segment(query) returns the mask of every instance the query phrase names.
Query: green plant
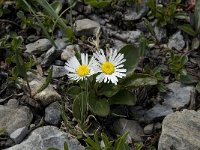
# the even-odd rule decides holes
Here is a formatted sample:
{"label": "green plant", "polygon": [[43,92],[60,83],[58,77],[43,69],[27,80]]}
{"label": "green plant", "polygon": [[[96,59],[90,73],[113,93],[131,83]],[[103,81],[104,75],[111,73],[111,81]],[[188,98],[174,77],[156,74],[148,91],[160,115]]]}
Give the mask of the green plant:
{"label": "green plant", "polygon": [[195,10],[194,14],[195,18],[195,30],[198,34],[200,31],[200,18],[199,14],[200,10],[200,1],[197,0],[195,6]]}
{"label": "green plant", "polygon": [[26,82],[28,89],[29,94],[31,97],[31,90],[29,84],[27,75],[27,71],[30,71],[32,66],[34,66],[34,62],[33,59],[30,58],[29,61],[25,62],[24,61],[22,54],[23,47],[22,46],[23,42],[23,38],[20,36],[15,35],[17,34],[13,34],[5,36],[1,39],[0,40],[0,47],[5,48],[3,49],[8,49],[8,54],[6,59],[6,63],[11,64],[15,64],[10,73],[11,73],[11,77],[8,78],[9,81],[15,84],[15,85],[19,83],[18,78],[19,77],[23,78]]}
{"label": "green plant", "polygon": [[185,64],[187,63],[188,59],[189,58],[185,55],[175,54],[172,53],[170,59],[168,61],[169,68],[172,73],[175,74],[176,79],[178,79],[179,80],[181,76],[182,75],[186,75]]}
{"label": "green plant", "polygon": [[112,0],[84,0],[85,4],[91,5],[92,7],[101,8],[108,6],[111,4]]}
{"label": "green plant", "polygon": [[46,79],[46,80],[38,90],[34,93],[31,92],[31,88],[30,88],[28,79],[27,72],[33,72],[32,66],[33,68],[36,64],[33,58],[31,57],[25,59],[22,54],[24,48],[23,47],[23,38],[20,36],[18,36],[14,33],[11,34],[4,37],[0,39],[0,47],[4,48],[2,49],[7,49],[8,53],[5,62],[10,65],[11,68],[10,75],[8,78],[8,83],[13,84],[16,86],[20,85],[21,84],[19,78],[22,78],[26,83],[30,97],[33,97],[38,93],[44,90],[49,84],[51,80],[52,76],[52,68],[49,69],[47,78]]}
{"label": "green plant", "polygon": [[[21,19],[21,25],[23,29],[26,29],[30,27],[37,29],[41,29],[54,46],[57,47],[49,34],[51,32],[53,36],[53,33],[56,27],[59,28],[65,32],[69,41],[73,42],[75,37],[74,36],[73,32],[72,27],[67,26],[67,22],[66,20],[62,18],[62,16],[67,10],[71,9],[74,5],[67,9],[62,12],[62,3],[59,1],[54,1],[53,3],[49,4],[47,0],[35,0],[37,1],[31,0],[30,1],[24,0],[17,0],[16,3],[16,7],[17,7],[19,11],[17,13],[18,18]],[[71,22],[70,25],[72,25]]]}
{"label": "green plant", "polygon": [[151,12],[150,16],[154,16],[157,20],[158,25],[163,26],[167,25],[167,24],[172,22],[174,18],[177,14],[177,8],[181,1],[182,0],[170,0],[169,4],[163,5],[165,6],[158,5],[156,4],[156,0],[148,0],[148,3],[147,4],[151,11]]}
{"label": "green plant", "polygon": [[87,80],[83,82],[72,82],[69,87],[70,87],[68,91],[69,95],[73,98],[73,112],[74,116],[79,123],[83,124],[87,119],[89,114],[88,111],[89,111],[98,116],[105,117],[110,114],[110,105],[117,105],[115,104],[124,105],[135,105],[137,100],[136,96],[131,91],[139,87],[157,85],[157,79],[155,76],[148,74],[134,73],[135,68],[136,68],[141,56],[141,49],[136,47],[132,45],[128,45],[123,48],[120,51],[123,55],[126,60],[123,65],[126,70],[126,75],[123,79],[119,80],[118,84],[115,85],[111,83],[103,84],[105,83],[99,83],[94,80],[95,76],[96,75],[88,77],[87,76]]}
{"label": "green plant", "polygon": [[108,136],[104,133],[101,134],[101,138],[103,143],[103,146],[100,145],[100,142],[98,136],[98,131],[95,131],[94,134],[94,139],[90,138],[90,136],[87,136],[87,139],[85,141],[87,145],[88,146],[84,149],[87,150],[130,150],[130,148],[127,143],[126,140],[126,136],[127,138],[128,133],[127,133],[123,135],[118,137],[115,141],[109,140]]}

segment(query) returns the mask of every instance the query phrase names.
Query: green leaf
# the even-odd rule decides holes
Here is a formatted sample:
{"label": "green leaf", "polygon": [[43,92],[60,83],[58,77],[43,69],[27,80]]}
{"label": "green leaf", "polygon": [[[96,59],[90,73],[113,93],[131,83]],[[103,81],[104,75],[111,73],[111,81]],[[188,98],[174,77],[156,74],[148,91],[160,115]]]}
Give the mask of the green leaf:
{"label": "green leaf", "polygon": [[178,26],[178,28],[190,35],[192,36],[196,36],[197,34],[193,29],[191,25],[189,24],[185,24]]}
{"label": "green leaf", "polygon": [[200,81],[196,86],[196,90],[200,93]]}
{"label": "green leaf", "polygon": [[74,38],[74,33],[72,36],[72,33],[70,29],[66,24],[54,10],[51,5],[46,1],[48,0],[36,0],[38,4],[40,4],[45,10],[46,11],[47,11],[49,15],[51,15],[54,19],[58,21],[58,23],[63,29],[67,34],[67,38],[68,37],[70,41],[73,41],[75,37]]}
{"label": "green leaf", "polygon": [[122,82],[122,86],[123,85],[126,87],[139,87],[148,86],[152,86],[157,84],[157,79],[154,77],[148,74],[136,73],[135,73],[131,75],[126,77]]}
{"label": "green leaf", "polygon": [[117,104],[128,105],[132,106],[135,105],[135,104],[137,100],[136,96],[126,90],[122,90],[120,91],[115,95],[109,99],[109,103],[112,105],[113,104]]}
{"label": "green leaf", "polygon": [[64,150],[69,150],[67,142],[64,142]]}
{"label": "green leaf", "polygon": [[142,150],[144,148],[144,144],[141,142],[135,144],[135,149],[138,150]]}
{"label": "green leaf", "polygon": [[120,53],[124,54],[124,58],[127,60],[124,62],[124,68],[128,69],[127,70],[127,74],[129,74],[133,73],[138,64],[140,57],[140,49],[135,47],[136,46],[131,45],[127,45],[121,49],[120,52]]}
{"label": "green leaf", "polygon": [[140,44],[139,42],[140,56],[143,57],[148,47],[148,40],[143,36],[141,36],[139,40]]}
{"label": "green leaf", "polygon": [[103,117],[108,115],[110,111],[110,107],[107,99],[99,99],[101,100],[97,99],[97,98],[94,92],[90,92],[89,97],[89,104],[91,111],[99,116],[102,116]]}
{"label": "green leaf", "polygon": [[113,141],[109,141],[108,136],[104,133],[102,133],[101,136],[106,148],[108,149],[106,150],[112,149],[112,145]]}
{"label": "green leaf", "polygon": [[11,43],[11,47],[15,52],[15,61],[18,74],[22,77],[25,78],[27,77],[27,73],[26,75],[27,69],[26,71],[24,60],[23,60],[21,52],[19,48],[22,43],[22,39],[21,37],[17,37],[13,39]]}
{"label": "green leaf", "polygon": [[197,82],[197,80],[192,76],[188,74],[186,75],[180,75],[180,82],[184,84],[192,84]]}
{"label": "green leaf", "polygon": [[84,122],[87,116],[86,117],[87,111],[87,93],[85,92],[83,92],[78,95],[77,96],[74,101],[73,104],[73,109],[72,107],[73,114],[76,119],[82,123]]}
{"label": "green leaf", "polygon": [[18,54],[22,52],[19,50],[19,48],[22,44],[23,40],[24,39],[20,36],[16,37],[14,37],[11,43],[11,49],[14,51],[19,51],[19,53]]}
{"label": "green leaf", "polygon": [[78,86],[71,86],[68,90],[67,92],[70,97],[75,98],[80,92],[81,94],[81,88]]}
{"label": "green leaf", "polygon": [[60,149],[54,148],[49,148],[46,150],[58,150]]}
{"label": "green leaf", "polygon": [[22,11],[18,11],[17,13],[17,17],[23,20],[25,17],[24,12]]}
{"label": "green leaf", "polygon": [[200,12],[200,1],[198,0],[196,0],[195,9],[194,15],[195,23],[195,29],[198,34],[200,31],[200,14],[199,16]]}
{"label": "green leaf", "polygon": [[103,87],[97,92],[101,95],[105,95],[107,97],[111,97],[117,93],[120,89],[120,87],[112,84],[103,84]]}
{"label": "green leaf", "polygon": [[[157,39],[156,34],[152,25],[146,18],[141,19],[144,21],[145,25],[146,26],[148,30],[155,39]],[[155,3],[155,2],[154,1],[154,3]]]}
{"label": "green leaf", "polygon": [[52,3],[51,6],[54,10],[56,14],[59,14],[62,9],[62,5],[61,1],[56,1]]}
{"label": "green leaf", "polygon": [[108,6],[109,6],[112,1],[113,0],[84,0],[85,4],[87,4],[97,8],[102,8]]}
{"label": "green leaf", "polygon": [[114,150],[130,150],[130,148],[127,143],[126,140],[127,135],[128,137],[128,133],[125,133],[125,134],[117,139],[114,146]]}
{"label": "green leaf", "polygon": [[[44,33],[50,41],[53,46],[56,47],[57,47],[55,43],[52,39],[51,37],[42,23],[40,19],[37,15],[36,13],[26,0],[22,0],[26,6],[27,6],[29,11],[32,13],[34,13],[32,14],[36,17],[37,21],[41,27]],[[40,0],[42,1],[44,0]]]}

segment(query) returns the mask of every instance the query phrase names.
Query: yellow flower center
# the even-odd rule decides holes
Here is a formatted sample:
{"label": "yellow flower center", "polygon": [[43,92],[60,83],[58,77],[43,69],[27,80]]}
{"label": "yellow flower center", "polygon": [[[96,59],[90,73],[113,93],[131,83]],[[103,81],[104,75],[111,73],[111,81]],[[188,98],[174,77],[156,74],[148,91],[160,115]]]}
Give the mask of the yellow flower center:
{"label": "yellow flower center", "polygon": [[89,74],[90,72],[90,70],[87,65],[81,65],[76,69],[78,70],[76,70],[78,75],[82,77],[83,77]]}
{"label": "yellow flower center", "polygon": [[101,65],[101,69],[103,73],[111,75],[115,70],[114,65],[113,63],[107,61]]}

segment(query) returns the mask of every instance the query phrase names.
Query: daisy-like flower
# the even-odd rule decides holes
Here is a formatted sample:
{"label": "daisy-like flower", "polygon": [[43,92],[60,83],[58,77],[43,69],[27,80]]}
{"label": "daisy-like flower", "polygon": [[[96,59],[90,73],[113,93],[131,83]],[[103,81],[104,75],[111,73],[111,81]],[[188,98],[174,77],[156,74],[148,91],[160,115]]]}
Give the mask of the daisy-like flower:
{"label": "daisy-like flower", "polygon": [[76,57],[76,56],[71,57],[65,64],[66,64],[65,69],[70,72],[67,74],[70,79],[72,80],[76,80],[78,82],[79,80],[83,80],[90,76],[94,74],[93,68],[93,64],[94,65],[96,61],[95,61],[93,56],[88,64],[88,54],[81,53],[81,65],[80,63]]}
{"label": "daisy-like flower", "polygon": [[100,72],[100,74],[96,77],[96,81],[102,83],[100,82],[108,83],[112,82],[113,83],[116,85],[117,85],[118,79],[126,76],[126,69],[122,68],[124,67],[123,63],[126,61],[123,54],[117,52],[117,50],[110,49],[110,53],[109,53],[108,57],[106,57],[103,50],[101,48],[100,50],[95,53],[94,52],[94,57],[98,60],[97,63],[94,68],[95,72]]}

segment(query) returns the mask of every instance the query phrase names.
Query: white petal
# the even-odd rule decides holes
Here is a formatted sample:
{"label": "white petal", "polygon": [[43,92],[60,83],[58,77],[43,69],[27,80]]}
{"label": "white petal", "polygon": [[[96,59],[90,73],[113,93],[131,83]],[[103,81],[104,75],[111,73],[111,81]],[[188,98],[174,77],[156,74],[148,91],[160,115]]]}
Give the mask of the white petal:
{"label": "white petal", "polygon": [[85,54],[83,53],[81,53],[81,61],[82,65],[85,64]]}
{"label": "white petal", "polygon": [[86,52],[85,60],[85,64],[88,65],[88,54]]}

